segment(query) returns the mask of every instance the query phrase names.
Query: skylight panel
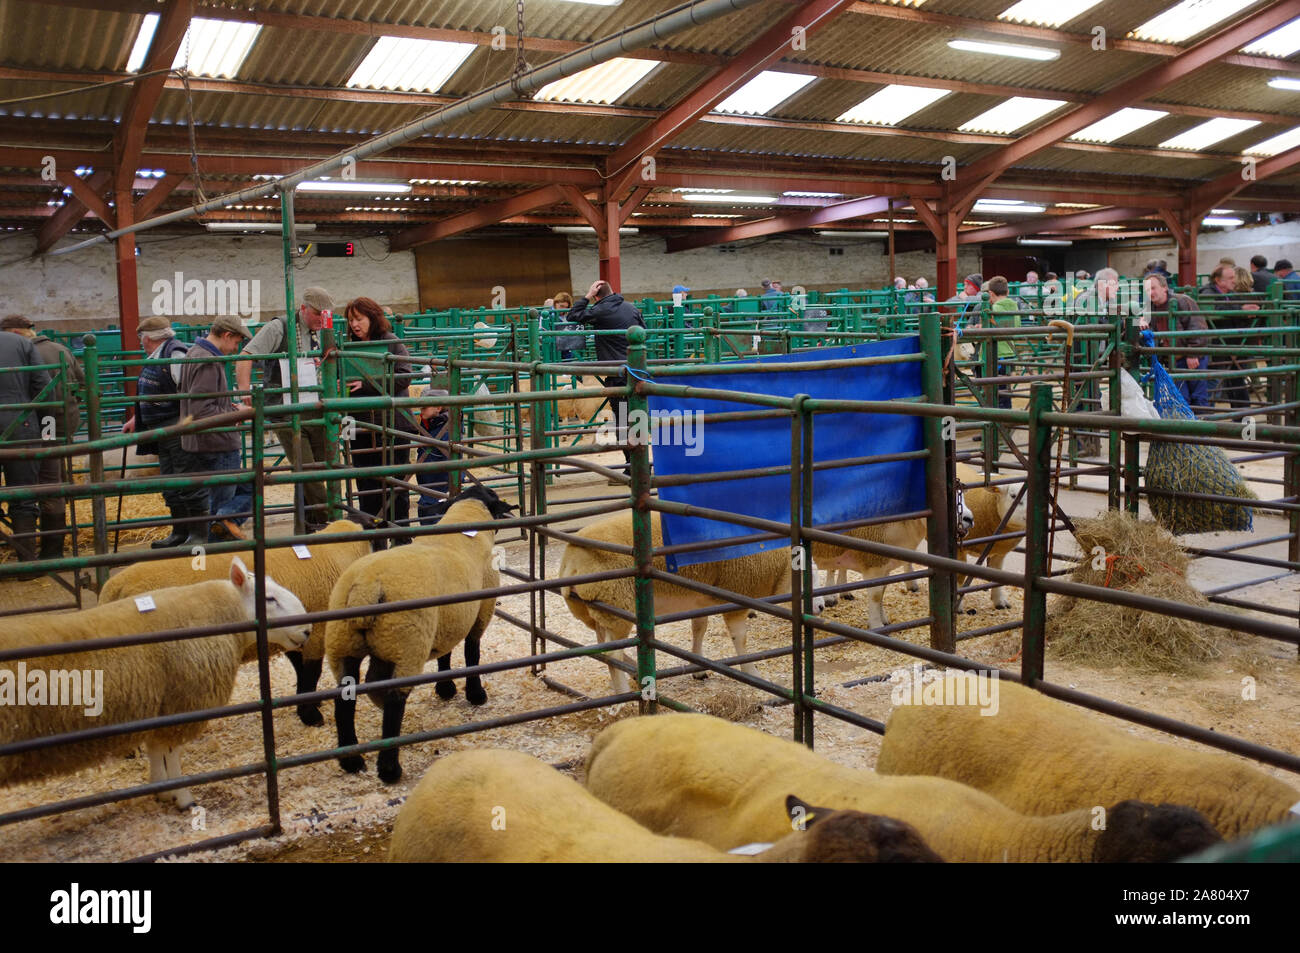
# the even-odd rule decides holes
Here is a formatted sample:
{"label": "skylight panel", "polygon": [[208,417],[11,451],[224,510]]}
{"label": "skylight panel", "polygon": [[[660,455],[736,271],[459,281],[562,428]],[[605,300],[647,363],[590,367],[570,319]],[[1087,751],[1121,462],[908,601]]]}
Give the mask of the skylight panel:
{"label": "skylight panel", "polygon": [[611,104],[623,96],[660,64],[652,60],[618,57],[546,85],[533,95],[535,100]]}
{"label": "skylight panel", "polygon": [[145,15],[131,51],[126,68],[128,72],[138,72],[143,65],[156,30],[160,15],[156,13],[150,13]]}
{"label": "skylight panel", "polygon": [[1023,23],[1028,23],[1057,28],[1099,4],[1102,0],[1021,0],[998,15],[999,19]]}
{"label": "skylight panel", "polygon": [[716,106],[713,111],[723,113],[754,115],[764,115],[812,82],[816,77],[806,75],[767,70],[757,75]]}
{"label": "skylight panel", "polygon": [[1226,118],[1216,118],[1200,124],[1160,144],[1160,148],[1173,149],[1198,150],[1223,140],[1259,124],[1258,120]]}
{"label": "skylight panel", "polygon": [[1300,145],[1300,127],[1297,127],[1243,150],[1246,155],[1272,156],[1287,151]]}
{"label": "skylight panel", "polygon": [[1278,57],[1286,57],[1300,50],[1300,17],[1271,32],[1258,40],[1243,48],[1244,53]]}
{"label": "skylight panel", "polygon": [[1012,97],[959,126],[960,131],[966,131],[1008,134],[1018,130],[1066,104],[1066,101],[1020,97]]}
{"label": "skylight panel", "polygon": [[840,115],[837,121],[892,126],[936,102],[951,93],[949,89],[921,87],[899,84],[893,84],[885,87]]}
{"label": "skylight panel", "polygon": [[208,19],[196,17],[192,19],[172,64],[173,69],[185,67],[191,74],[221,78],[233,78],[241,67],[262,28],[260,24],[237,21]]}
{"label": "skylight panel", "polygon": [[476,44],[385,36],[379,38],[347,82],[348,87],[427,92],[437,92],[476,48]]}
{"label": "skylight panel", "polygon": [[1058,49],[967,39],[955,39],[948,42],[950,48],[968,52],[1044,61],[1059,59],[1060,53]]}
{"label": "skylight panel", "polygon": [[1199,34],[1252,5],[1256,0],[1184,0],[1142,24],[1132,31],[1131,36],[1141,39],[1159,42],[1177,43]]}
{"label": "skylight panel", "polygon": [[1072,140],[1101,143],[1110,143],[1131,133],[1167,115],[1167,111],[1128,107],[1120,110],[1068,137]]}
{"label": "skylight panel", "polygon": [[1285,77],[1277,77],[1270,80],[1268,84],[1271,88],[1293,91],[1300,91],[1300,79]]}

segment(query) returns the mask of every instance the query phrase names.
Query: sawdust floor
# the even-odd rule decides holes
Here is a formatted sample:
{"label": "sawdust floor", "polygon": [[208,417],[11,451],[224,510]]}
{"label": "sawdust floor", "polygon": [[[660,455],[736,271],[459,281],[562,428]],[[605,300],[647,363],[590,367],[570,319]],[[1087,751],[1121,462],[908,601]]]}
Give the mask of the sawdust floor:
{"label": "sawdust floor", "polygon": [[[615,719],[635,715],[636,706],[595,710],[402,748],[403,779],[391,787],[379,783],[371,754],[366,774],[346,775],[332,759],[281,773],[280,796],[285,834],[194,856],[197,861],[381,861],[399,803],[439,755],[469,747],[496,746],[522,750],[577,776],[592,737]],[[1294,646],[1244,636],[1198,678],[1137,676],[1119,669],[1094,669],[1055,661],[1049,646],[1046,677],[1061,684],[1288,751],[1300,751],[1300,671]],[[0,860],[120,860],[253,827],[265,822],[265,780],[253,777],[213,783],[194,789],[203,817],[142,798],[10,826],[0,831]],[[489,703],[476,710],[460,695],[445,703],[427,686],[412,694],[403,729],[410,733],[569,703],[572,699],[546,687],[524,668],[485,677]],[[911,657],[863,644],[840,644],[817,652],[817,690],[823,700],[884,722],[891,707],[888,681],[844,687],[843,683],[911,665]],[[790,735],[791,708],[763,703],[770,696],[715,676],[703,681],[682,677],[660,686],[660,691],[681,702],[781,735]],[[72,775],[0,791],[0,811],[143,783],[147,763],[139,754]],[[258,761],[262,746],[258,715],[223,720],[185,750],[184,769],[192,773]],[[879,736],[820,715],[816,723],[817,749],[838,762],[865,768],[875,765]],[[326,725],[308,729],[288,709],[275,714],[276,749],[283,755],[331,748],[335,742],[331,705],[325,705]],[[584,695],[598,696],[609,692],[608,668],[588,659],[552,663],[546,674]],[[498,618],[483,639],[483,662],[518,658],[529,654],[529,635]],[[1017,671],[1018,630],[959,643],[962,653]],[[1021,593],[1008,587],[1011,609],[992,610],[986,592],[968,597],[977,614],[959,617],[959,631],[1020,619]],[[908,593],[901,584],[887,589],[886,606],[894,622],[926,616],[926,592]],[[766,616],[751,621],[749,650],[789,646],[789,624]],[[558,595],[546,594],[547,625],[560,635],[591,642],[593,635],[570,616]],[[1300,597],[1300,580],[1294,578],[1242,591],[1245,596],[1294,610]],[[860,626],[867,622],[864,598],[828,609],[829,619]],[[720,619],[712,622],[704,651],[713,658],[729,655],[733,648]],[[358,735],[364,742],[379,737],[379,711],[371,704],[358,705]],[[295,690],[289,662],[277,657],[271,667],[274,694],[287,695]],[[555,498],[595,496],[607,490],[603,483],[576,477]],[[233,700],[257,699],[256,666],[242,668]],[[761,675],[788,685],[789,659],[759,662]],[[683,647],[691,646],[688,622],[661,627],[660,636]],[[1104,504],[1104,497],[1079,493],[1077,507],[1063,498],[1067,511],[1081,516]],[[527,596],[500,599],[499,609],[527,619]],[[526,572],[527,548],[515,543],[508,548],[508,566]],[[1133,733],[1188,746],[1192,744],[1134,725]],[[1257,699],[1242,700],[1242,677],[1256,679]],[[560,547],[548,548],[548,577],[558,573]],[[902,637],[923,644],[929,633],[922,627],[903,632]],[[1020,558],[1012,553],[1005,568],[1021,568]],[[1265,768],[1300,787],[1295,776]],[[660,654],[661,668],[677,661]],[[327,672],[321,685],[335,684]]]}

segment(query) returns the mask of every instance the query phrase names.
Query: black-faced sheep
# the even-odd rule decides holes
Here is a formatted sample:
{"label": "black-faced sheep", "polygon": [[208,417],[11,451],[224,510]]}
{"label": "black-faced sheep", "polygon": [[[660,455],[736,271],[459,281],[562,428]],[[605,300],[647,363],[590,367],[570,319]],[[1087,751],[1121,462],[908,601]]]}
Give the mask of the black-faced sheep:
{"label": "black-faced sheep", "polygon": [[[792,561],[789,546],[733,558],[681,567],[678,576],[757,599],[791,592]],[[635,613],[634,578],[628,577],[562,586],[561,592],[572,615],[594,631],[599,642],[624,639],[633,628],[633,623],[590,603],[599,602]],[[561,578],[635,567],[632,556],[583,546],[570,541],[565,548],[560,569]],[[725,600],[656,579],[654,583],[654,612],[661,615],[725,604]],[[597,542],[632,545],[632,513],[628,511],[608,515],[583,528],[577,535]],[[740,608],[722,615],[738,655],[746,653],[748,609]],[[709,617],[692,618],[693,651],[701,655]],[[628,678],[624,672],[611,666],[611,681],[615,693],[628,692]],[[652,512],[652,546],[663,547],[661,514]],[[740,670],[752,675],[759,674],[754,663],[745,663]],[[664,557],[655,557],[653,567],[666,572]],[[630,663],[627,652],[618,654]],[[820,598],[813,608],[820,612]]]}
{"label": "black-faced sheep", "polygon": [[[160,716],[220,707],[229,701],[241,660],[257,639],[254,631],[224,635],[86,651],[0,663],[0,701],[8,690],[27,691],[39,671],[44,684],[66,681],[69,673],[86,677],[102,672],[102,710],[89,715],[84,704],[3,705],[7,714],[0,721],[0,744]],[[227,579],[156,590],[146,595],[155,608],[142,610],[136,602],[120,601],[72,613],[6,619],[0,637],[0,649],[15,649],[252,620],[255,616],[255,580],[238,558],[231,561]],[[194,723],[105,737],[0,757],[0,786],[72,772],[145,744],[149,757],[151,782],[181,777],[180,746],[204,732],[207,723]],[[304,613],[301,602],[290,592],[269,578],[265,580],[267,617],[272,620]],[[307,625],[269,629],[269,640],[287,648],[299,648],[309,636]],[[166,792],[182,808],[194,803],[188,788]]]}
{"label": "black-faced sheep", "polygon": [[[479,639],[494,615],[496,597],[382,614],[363,614],[326,623],[326,654],[335,679],[359,682],[362,661],[369,656],[367,682],[418,675],[427,661],[437,658],[440,671],[451,669],[451,650],[463,641],[466,666],[479,665]],[[499,575],[491,560],[496,531],[486,528],[417,538],[412,545],[371,554],[353,563],[341,575],[330,596],[329,609],[356,609],[391,602],[469,592],[499,586]],[[502,502],[492,491],[476,484],[449,502],[439,526],[488,522],[508,515],[513,506]],[[369,694],[370,701],[383,709],[382,736],[387,739],[400,735],[409,688]],[[339,747],[355,745],[355,698],[342,693],[334,702]],[[378,769],[381,780],[391,783],[402,777],[398,749],[388,748],[379,753]],[[466,697],[471,704],[482,705],[488,699],[477,674],[466,678]],[[340,757],[340,764],[348,773],[365,770],[362,755]],[[457,688],[450,680],[438,683],[436,693],[445,700],[454,696]]]}
{"label": "black-faced sheep", "polygon": [[[1042,816],[1127,799],[1184,804],[1203,813],[1224,837],[1235,838],[1288,818],[1288,811],[1300,802],[1300,791],[1259,770],[1223,754],[1183,748],[1139,738],[1093,714],[1013,682],[999,680],[996,714],[984,715],[972,704],[898,705],[890,719],[877,763],[881,774],[934,775],[979,788],[1020,813]],[[949,692],[944,698],[966,700],[966,693]]]}
{"label": "black-faced sheep", "polygon": [[1221,840],[1201,814],[1183,806],[1126,804],[1043,817],[1022,816],[983,792],[941,778],[885,776],[836,764],[796,743],[705,715],[674,714],[630,719],[607,728],[595,739],[587,764],[587,786],[597,797],[659,834],[697,838],[720,849],[782,837],[781,808],[787,792],[798,789],[801,797],[835,810],[855,810],[894,818],[912,825],[929,846],[948,861],[1025,861],[1170,860]]}
{"label": "black-faced sheep", "polygon": [[514,751],[489,749],[455,752],[435,762],[406,801],[395,822],[388,858],[391,862],[621,863],[625,862],[933,862],[941,860],[907,824],[854,811],[826,812],[791,798],[790,810],[802,823],[799,832],[784,814],[785,837],[753,855],[727,854],[701,841],[656,835],[594,797],[578,783],[531,756]]}
{"label": "black-faced sheep", "polygon": [[[330,542],[323,538],[305,545],[307,558],[299,556],[299,547],[267,549],[266,554],[267,573],[296,595],[309,612],[321,612],[328,608],[331,591],[338,578],[349,565],[371,552],[368,541]],[[186,582],[223,578],[228,575],[233,554],[204,554],[203,560],[185,557],[131,564],[110,578],[100,594],[100,604],[135,596],[153,589]],[[316,692],[323,665],[325,622],[312,624],[311,636],[302,648],[285,652],[297,675],[297,694]],[[298,715],[303,724],[314,726],[324,724],[319,701],[297,705]],[[360,532],[364,527],[350,520],[338,520],[325,527],[314,536]]]}

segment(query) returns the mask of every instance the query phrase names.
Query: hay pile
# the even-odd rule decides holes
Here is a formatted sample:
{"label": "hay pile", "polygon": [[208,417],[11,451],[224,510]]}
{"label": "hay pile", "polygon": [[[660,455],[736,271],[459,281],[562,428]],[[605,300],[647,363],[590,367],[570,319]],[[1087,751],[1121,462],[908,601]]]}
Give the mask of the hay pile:
{"label": "hay pile", "polygon": [[[1196,673],[1204,664],[1222,655],[1226,630],[1196,622],[1109,603],[1064,597],[1052,600],[1047,627],[1048,643],[1057,658],[1103,667],[1120,665],[1133,672]],[[1209,606],[1208,600],[1185,580],[1189,559],[1171,534],[1154,521],[1142,521],[1123,511],[1110,511],[1097,518],[1076,520],[1076,535],[1084,555],[1070,577],[1075,582],[1156,597],[1190,605]],[[1094,555],[1096,546],[1104,551]]]}

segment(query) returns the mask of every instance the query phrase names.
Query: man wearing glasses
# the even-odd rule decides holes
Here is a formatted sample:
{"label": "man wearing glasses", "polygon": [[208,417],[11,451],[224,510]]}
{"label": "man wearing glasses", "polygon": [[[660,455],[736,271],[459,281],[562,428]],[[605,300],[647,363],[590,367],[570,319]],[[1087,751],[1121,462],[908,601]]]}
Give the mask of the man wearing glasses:
{"label": "man wearing glasses", "polygon": [[[298,381],[301,388],[314,387],[318,381],[318,358],[306,356],[320,350],[318,332],[332,324],[332,298],[323,288],[311,287],[302,293],[296,321],[297,341]],[[286,418],[274,431],[290,463],[297,469],[309,469],[315,464],[325,465],[327,459],[324,427],[318,424],[301,426],[301,458],[295,458],[292,426]],[[287,316],[280,316],[265,324],[243,349],[244,354],[256,357],[276,353],[287,353]],[[308,532],[314,532],[326,523],[326,490],[324,482],[302,483]],[[265,385],[268,391],[289,387],[288,359],[263,360]],[[236,364],[236,379],[239,392],[250,390],[252,366],[248,360]],[[289,402],[289,393],[280,398],[272,394],[270,402]]]}

